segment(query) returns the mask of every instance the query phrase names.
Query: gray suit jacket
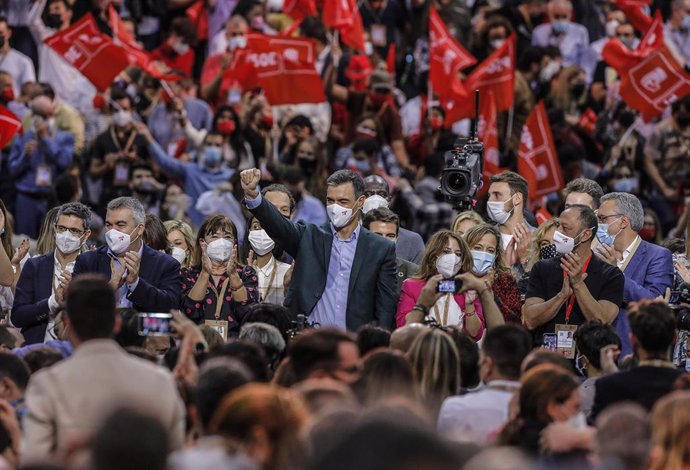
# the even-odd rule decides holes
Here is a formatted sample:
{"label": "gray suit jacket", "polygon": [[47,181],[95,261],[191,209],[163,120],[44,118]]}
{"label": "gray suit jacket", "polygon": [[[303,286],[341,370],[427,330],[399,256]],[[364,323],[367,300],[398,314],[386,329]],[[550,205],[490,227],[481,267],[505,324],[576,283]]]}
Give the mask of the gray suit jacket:
{"label": "gray suit jacket", "polygon": [[396,244],[396,256],[410,262],[418,265],[421,261],[425,247],[422,237],[416,232],[415,232],[400,227],[398,237]]}
{"label": "gray suit jacket", "polygon": [[159,420],[168,431],[171,448],[180,448],[184,442],[185,422],[185,410],[171,374],[163,368],[130,355],[111,339],[98,339],[88,341],[79,346],[73,355],[52,367],[40,371],[31,377],[26,394],[27,413],[24,419],[23,453],[30,461],[44,461],[60,455],[76,441],[89,437],[109,414],[119,408],[126,407],[141,411]]}
{"label": "gray suit jacket", "polygon": [[[333,235],[329,225],[319,226],[302,222],[295,223],[281,215],[273,205],[262,198],[260,205],[251,211],[271,238],[296,261],[291,282],[284,304],[295,316],[299,314],[310,315],[323,293],[325,288],[333,241]],[[373,322],[385,328],[393,329],[397,300],[397,291],[395,245],[391,242],[362,228],[359,235],[350,276],[346,322],[348,330],[355,331],[361,326]]]}

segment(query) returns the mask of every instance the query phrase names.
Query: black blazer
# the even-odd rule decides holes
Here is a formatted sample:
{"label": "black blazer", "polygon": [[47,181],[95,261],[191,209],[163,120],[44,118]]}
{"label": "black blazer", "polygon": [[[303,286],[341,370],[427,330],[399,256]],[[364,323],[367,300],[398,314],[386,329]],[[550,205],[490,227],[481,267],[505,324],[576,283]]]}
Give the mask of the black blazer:
{"label": "black blazer", "polygon": [[[180,289],[180,264],[173,258],[144,245],[140,267],[138,285],[127,297],[135,309],[141,312],[168,312],[172,309],[179,309]],[[110,279],[111,273],[110,262],[111,260],[107,253],[108,247],[104,246],[94,251],[85,252],[78,256],[76,262],[73,274],[73,279],[84,273],[100,273]]]}
{"label": "black blazer", "polygon": [[608,406],[618,402],[631,401],[639,404],[650,411],[657,400],[671,391],[673,384],[677,378],[683,374],[682,370],[664,367],[644,366],[639,366],[627,371],[621,372],[599,378],[595,383],[595,396],[590,418],[592,422]]}
{"label": "black blazer", "polygon": [[[284,303],[295,316],[299,314],[310,315],[324,291],[334,236],[329,225],[319,226],[302,222],[294,223],[285,217],[270,203],[263,199],[260,205],[251,211],[271,238],[296,261],[290,286]],[[346,313],[346,322],[348,330],[356,330],[361,326],[371,322],[376,322],[381,326],[389,329],[393,328],[397,301],[397,286],[395,244],[361,227],[349,281],[348,302]]]}
{"label": "black blazer", "polygon": [[49,312],[48,300],[51,295],[55,256],[52,252],[48,254],[28,259],[23,268],[16,288],[12,310],[10,316],[11,322],[15,327],[20,328],[27,344],[42,343],[44,340],[49,319]]}

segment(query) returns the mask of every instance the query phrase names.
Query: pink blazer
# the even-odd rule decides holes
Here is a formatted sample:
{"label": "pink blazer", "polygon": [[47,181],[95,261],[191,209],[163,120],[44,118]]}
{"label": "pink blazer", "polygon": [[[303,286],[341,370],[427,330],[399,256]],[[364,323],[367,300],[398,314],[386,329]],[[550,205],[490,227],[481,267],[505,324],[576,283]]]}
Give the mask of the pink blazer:
{"label": "pink blazer", "polygon": [[[421,279],[408,278],[403,283],[401,287],[401,293],[398,304],[396,315],[396,326],[401,327],[405,325],[405,317],[412,309],[420,295],[426,281]],[[472,338],[476,341],[482,337],[485,327],[483,312],[480,300],[476,299],[473,303],[477,315],[481,322],[480,330]],[[454,296],[454,298],[463,311],[465,310],[465,297],[463,292]]]}

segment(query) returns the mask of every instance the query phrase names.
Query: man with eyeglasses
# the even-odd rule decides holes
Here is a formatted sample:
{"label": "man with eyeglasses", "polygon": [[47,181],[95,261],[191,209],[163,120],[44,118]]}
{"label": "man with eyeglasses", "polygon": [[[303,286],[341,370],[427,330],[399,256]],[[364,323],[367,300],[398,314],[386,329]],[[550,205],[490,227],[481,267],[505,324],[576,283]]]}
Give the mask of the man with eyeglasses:
{"label": "man with eyeglasses", "polygon": [[64,300],[64,292],[71,279],[76,260],[91,233],[90,228],[91,210],[84,205],[76,202],[64,204],[58,211],[54,228],[56,249],[51,253],[28,259],[21,273],[16,289],[13,307],[10,316],[12,324],[21,329],[27,344],[39,343],[56,339],[53,325],[60,305]]}
{"label": "man with eyeglasses", "polygon": [[623,272],[625,279],[623,306],[619,312],[615,325],[616,330],[622,342],[622,356],[632,352],[630,341],[630,328],[625,307],[628,303],[651,298],[664,297],[666,289],[672,286],[674,271],[672,253],[665,248],[642,240],[639,233],[644,224],[644,211],[639,199],[630,193],[615,192],[604,195],[601,199],[601,205],[597,214],[599,223],[597,231],[598,244],[595,253],[598,257],[612,266],[616,266]]}

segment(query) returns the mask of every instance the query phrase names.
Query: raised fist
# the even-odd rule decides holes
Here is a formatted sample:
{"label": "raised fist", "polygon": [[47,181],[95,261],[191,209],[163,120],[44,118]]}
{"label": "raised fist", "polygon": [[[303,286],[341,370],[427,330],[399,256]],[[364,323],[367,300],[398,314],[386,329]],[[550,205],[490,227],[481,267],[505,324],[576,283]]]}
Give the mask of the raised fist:
{"label": "raised fist", "polygon": [[258,197],[258,186],[261,179],[261,170],[254,168],[242,171],[240,175],[241,177],[241,185],[246,197],[252,199]]}

